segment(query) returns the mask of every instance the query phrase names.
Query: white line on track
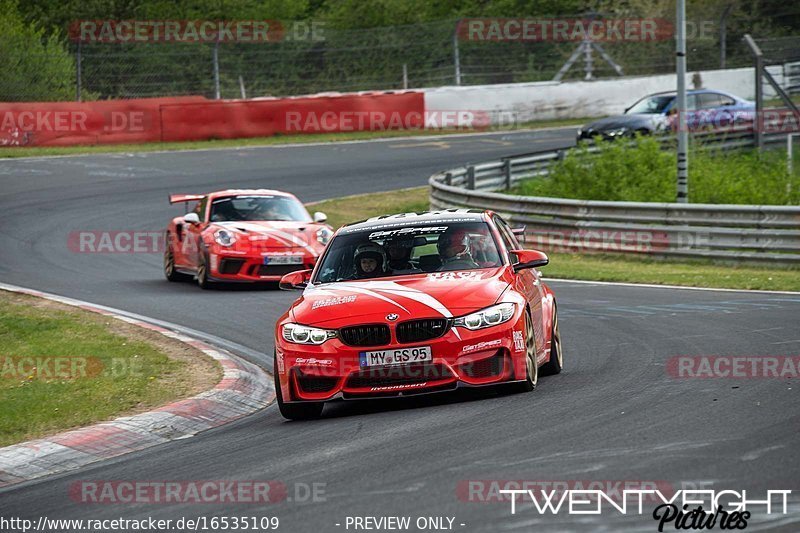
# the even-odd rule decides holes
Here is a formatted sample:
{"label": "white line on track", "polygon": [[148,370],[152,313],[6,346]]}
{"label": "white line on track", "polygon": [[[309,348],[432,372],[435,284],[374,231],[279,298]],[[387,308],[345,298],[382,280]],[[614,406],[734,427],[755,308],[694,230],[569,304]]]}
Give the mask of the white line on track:
{"label": "white line on track", "polygon": [[596,285],[618,286],[640,288],[675,289],[701,291],[726,292],[753,294],[762,294],[789,295],[800,296],[800,292],[738,289],[703,287],[697,287],[670,285],[635,283],[598,281],[576,280],[544,277],[543,280],[550,282]]}
{"label": "white line on track", "polygon": [[131,157],[141,155],[145,156],[165,153],[172,154],[195,153],[223,151],[241,151],[257,149],[278,148],[317,147],[321,146],[378,143],[401,141],[421,141],[453,138],[510,135],[521,133],[530,133],[574,129],[580,125],[547,128],[508,130],[489,132],[476,132],[451,134],[387,137],[372,139],[366,139],[338,141],[302,142],[294,143],[204,148],[167,150],[139,151],[116,151],[75,154],[0,158],[0,164],[4,161],[31,161],[94,156],[126,156]]}

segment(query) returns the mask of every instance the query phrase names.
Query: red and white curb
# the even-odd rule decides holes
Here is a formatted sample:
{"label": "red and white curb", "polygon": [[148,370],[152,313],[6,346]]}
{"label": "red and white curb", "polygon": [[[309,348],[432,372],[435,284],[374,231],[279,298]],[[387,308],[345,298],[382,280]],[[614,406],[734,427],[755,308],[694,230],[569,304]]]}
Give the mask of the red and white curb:
{"label": "red and white curb", "polygon": [[0,487],[79,468],[92,463],[111,458],[173,440],[194,435],[205,430],[225,424],[264,408],[274,399],[275,395],[271,379],[261,368],[226,351],[184,334],[81,301],[1,283],[0,289],[40,297],[115,318],[162,334],[194,347],[217,361],[223,368],[223,378],[214,388],[190,398],[174,402],[149,412],[120,418],[48,437],[0,448]]}

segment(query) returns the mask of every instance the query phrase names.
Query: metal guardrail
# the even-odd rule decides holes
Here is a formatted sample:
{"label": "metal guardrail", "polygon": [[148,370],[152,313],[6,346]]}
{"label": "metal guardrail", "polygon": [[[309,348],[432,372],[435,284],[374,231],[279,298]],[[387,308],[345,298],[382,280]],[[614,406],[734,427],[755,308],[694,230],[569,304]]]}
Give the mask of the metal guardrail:
{"label": "metal guardrail", "polygon": [[[429,179],[431,209],[467,208],[488,209],[498,212],[513,224],[525,225],[524,242],[534,248],[555,251],[629,253],[688,258],[704,258],[750,262],[800,264],[800,206],[764,206],[594,201],[511,195],[493,191],[508,189],[521,180],[547,176],[552,166],[564,157],[566,150],[553,150],[506,157],[501,160],[468,165],[435,174]],[[699,134],[706,146],[730,149],[754,145],[752,133],[743,130],[732,135]],[[764,138],[767,143],[783,142],[783,136],[771,135]],[[666,144],[674,141],[666,136],[659,141]]]}

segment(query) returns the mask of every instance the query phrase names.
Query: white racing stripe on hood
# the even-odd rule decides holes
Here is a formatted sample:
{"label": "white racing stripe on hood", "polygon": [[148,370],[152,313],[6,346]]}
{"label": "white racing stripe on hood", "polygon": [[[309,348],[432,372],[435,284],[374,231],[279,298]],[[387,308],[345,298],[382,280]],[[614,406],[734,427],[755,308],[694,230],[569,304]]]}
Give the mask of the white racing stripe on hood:
{"label": "white racing stripe on hood", "polygon": [[314,291],[329,291],[334,292],[338,290],[342,290],[365,295],[387,302],[398,307],[411,315],[410,311],[399,303],[387,297],[367,288],[355,284],[337,283],[337,287],[326,287],[316,288],[311,291],[312,295]]}
{"label": "white racing stripe on hood", "polygon": [[345,290],[367,294],[392,303],[397,306],[410,313],[407,309],[398,303],[374,291],[380,291],[391,295],[404,297],[415,301],[436,311],[446,318],[453,318],[453,315],[445,305],[435,298],[428,294],[413,288],[405,287],[391,281],[383,281],[378,280],[358,283],[338,283],[333,287],[323,287],[318,290]]}

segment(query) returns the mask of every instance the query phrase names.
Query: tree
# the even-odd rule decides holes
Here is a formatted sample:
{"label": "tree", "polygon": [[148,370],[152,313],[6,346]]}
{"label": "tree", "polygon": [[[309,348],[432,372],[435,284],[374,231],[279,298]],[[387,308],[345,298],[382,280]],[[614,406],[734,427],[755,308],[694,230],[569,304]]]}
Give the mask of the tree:
{"label": "tree", "polygon": [[24,22],[20,14],[15,0],[0,0],[0,57],[4,58],[5,68],[0,80],[0,101],[39,101],[72,99],[75,95],[75,65],[63,42],[56,35],[46,35],[44,30]]}

